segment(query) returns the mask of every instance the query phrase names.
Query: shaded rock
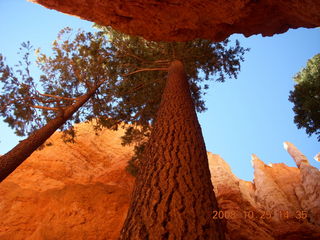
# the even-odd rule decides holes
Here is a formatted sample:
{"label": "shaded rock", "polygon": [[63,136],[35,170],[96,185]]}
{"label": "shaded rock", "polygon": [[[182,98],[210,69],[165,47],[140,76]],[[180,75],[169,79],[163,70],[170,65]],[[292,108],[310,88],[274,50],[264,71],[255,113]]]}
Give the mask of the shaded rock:
{"label": "shaded rock", "polygon": [[91,124],[80,124],[76,126],[77,136],[75,144],[65,144],[61,139],[61,133],[56,133],[46,142],[54,144],[33,153],[17,170],[0,184],[0,240],[51,239],[85,240],[90,239],[117,239],[130,202],[130,193],[133,186],[134,178],[124,170],[132,153],[133,147],[122,147],[120,137],[124,133],[122,128],[118,131],[103,130],[96,135],[92,130]]}
{"label": "shaded rock", "polygon": [[106,239],[116,239],[125,219],[129,201],[128,190],[115,186],[98,183],[85,185],[79,184],[74,184],[68,185],[60,189],[52,189],[40,192],[24,189],[13,183],[7,182],[2,184],[0,194],[5,197],[1,201],[2,205],[0,223],[0,239]]}
{"label": "shaded rock", "polygon": [[219,41],[223,40],[233,33],[241,33],[247,36],[258,34],[265,36],[270,36],[274,34],[286,32],[290,28],[296,28],[303,27],[312,28],[320,26],[320,2],[317,0],[298,0],[282,1],[272,0],[268,1],[250,0],[217,0],[213,1],[207,0],[193,0],[189,1],[173,0],[157,1],[159,0],[147,0],[125,1],[115,0],[113,1],[103,0],[28,0],[42,5],[48,8],[79,17],[102,25],[111,26],[115,29],[128,34],[143,36],[145,39],[159,41],[180,41],[191,40],[197,38],[209,39],[215,41]]}
{"label": "shaded rock", "polygon": [[[128,146],[122,147],[120,137],[125,133],[121,127],[118,132],[105,129],[94,134],[92,124],[79,124],[74,127],[77,133],[76,144],[68,143],[66,144],[62,141],[60,132],[55,134],[44,144],[52,146],[47,146],[42,150],[36,151],[21,166],[15,170],[14,174],[11,175],[5,180],[19,184],[23,189],[32,189],[38,191],[43,191],[54,188],[61,188],[69,184],[86,184],[94,182],[101,182],[105,184],[117,185],[128,189],[132,186],[133,177],[124,171],[128,160],[132,156],[133,147]],[[132,180],[128,182],[128,178]]]}

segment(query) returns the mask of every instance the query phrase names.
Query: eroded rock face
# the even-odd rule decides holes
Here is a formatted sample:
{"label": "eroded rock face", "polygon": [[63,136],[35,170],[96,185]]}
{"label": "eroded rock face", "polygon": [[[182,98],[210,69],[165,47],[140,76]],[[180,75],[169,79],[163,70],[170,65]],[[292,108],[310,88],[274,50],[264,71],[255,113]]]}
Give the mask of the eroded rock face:
{"label": "eroded rock face", "polygon": [[233,33],[241,33],[247,36],[255,34],[261,34],[264,36],[270,36],[276,33],[282,33],[286,31],[290,28],[304,27],[311,28],[320,26],[320,2],[317,0],[289,0],[285,1],[271,0],[217,0],[213,1],[209,0],[193,0],[189,1],[175,0],[167,0],[163,1],[155,0],[134,0],[136,1],[121,0],[28,0],[42,5],[48,8],[57,10],[61,12],[77,16],[84,19],[95,22],[101,25],[111,26],[115,29],[128,34],[142,36],[148,40],[177,41],[191,40],[197,38],[210,39],[215,41],[219,41],[223,40]]}
{"label": "eroded rock face", "polygon": [[257,221],[249,218],[248,214],[261,215],[260,210],[255,199],[255,187],[253,183],[238,179],[232,172],[228,164],[218,155],[208,153],[209,166],[212,176],[212,181],[222,215],[224,215],[223,219],[225,219],[227,226],[229,239],[244,239],[249,240],[262,239],[269,240],[273,239],[271,226],[265,221]]}
{"label": "eroded rock face", "polygon": [[292,157],[296,163],[299,169],[301,180],[302,185],[295,189],[295,193],[301,203],[301,207],[309,213],[313,213],[309,215],[309,221],[320,226],[320,173],[318,169],[310,165],[310,164],[306,156],[301,153],[293,144],[289,142],[285,142],[284,145],[285,148]]}
{"label": "eroded rock face", "polygon": [[[293,167],[289,167],[282,163],[273,164],[269,166],[264,163],[255,155],[252,156],[252,163],[254,170],[254,182],[243,181],[235,176],[228,165],[220,156],[209,153],[209,164],[212,175],[212,180],[220,207],[223,213],[228,215],[229,217],[226,221],[230,239],[262,240],[269,239],[318,239],[320,236],[320,223],[318,219],[319,213],[319,192],[320,188],[318,178],[320,174],[319,170],[309,165],[311,168],[312,173]],[[229,216],[236,213],[236,217]]]}
{"label": "eroded rock face", "polygon": [[[132,153],[132,147],[123,147],[119,142],[124,130],[114,131],[104,130],[97,135],[93,133],[90,124],[81,124],[76,126],[78,137],[75,144],[63,144],[58,132],[49,140],[53,145],[35,153],[28,159],[10,176],[0,184],[0,240],[15,239],[39,240],[50,239],[66,239],[70,240],[87,239],[117,239],[128,210],[134,178],[125,171],[126,164]],[[320,171],[303,160],[299,168],[289,167],[281,163],[266,165],[256,155],[251,156],[254,169],[254,182],[240,180],[232,172],[228,164],[218,155],[208,153],[209,164],[215,191],[221,210],[220,217],[225,219],[228,231],[228,240],[267,240],[320,239],[320,196]]]}
{"label": "eroded rock face", "polygon": [[90,239],[117,239],[128,209],[130,201],[130,195],[134,181],[133,177],[124,170],[132,153],[133,147],[122,147],[120,136],[124,135],[123,129],[116,131],[103,130],[95,135],[90,124],[81,124],[76,126],[77,135],[76,144],[66,144],[62,142],[59,133],[54,134],[46,144],[54,144],[34,153],[17,170],[0,184],[0,240],[51,239],[85,240]]}

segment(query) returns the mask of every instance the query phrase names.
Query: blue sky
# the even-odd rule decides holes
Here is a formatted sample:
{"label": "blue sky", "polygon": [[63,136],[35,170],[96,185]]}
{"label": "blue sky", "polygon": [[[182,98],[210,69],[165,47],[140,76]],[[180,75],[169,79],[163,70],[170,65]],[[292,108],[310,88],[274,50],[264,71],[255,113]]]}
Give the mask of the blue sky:
{"label": "blue sky", "polygon": [[[312,159],[320,150],[320,145],[314,136],[309,138],[303,129],[298,130],[293,121],[292,105],[288,100],[289,91],[293,89],[294,83],[292,78],[298,71],[304,67],[308,59],[320,52],[320,28],[315,29],[305,29],[291,30],[286,33],[269,37],[262,37],[258,35],[246,38],[241,35],[232,35],[231,39],[239,39],[242,46],[252,48],[246,55],[238,79],[231,79],[224,83],[211,83],[209,91],[205,97],[208,111],[199,115],[200,122],[208,151],[219,154],[227,161],[236,175],[244,180],[251,180],[253,176],[253,170],[251,166],[251,154],[255,152],[265,163],[271,163],[283,162],[290,166],[295,166],[293,161],[283,148],[282,142],[289,141],[296,145],[309,159],[312,164],[319,168],[320,164]],[[16,54],[21,43],[28,40],[36,47],[48,51],[59,30],[67,26],[76,29],[80,28],[90,31],[92,23],[78,18],[60,13],[23,0],[0,0],[0,24],[2,35],[0,39],[0,52],[7,58],[7,62],[11,65],[15,64],[18,59]],[[3,154],[16,145],[19,140],[4,123],[0,122],[0,154]]]}

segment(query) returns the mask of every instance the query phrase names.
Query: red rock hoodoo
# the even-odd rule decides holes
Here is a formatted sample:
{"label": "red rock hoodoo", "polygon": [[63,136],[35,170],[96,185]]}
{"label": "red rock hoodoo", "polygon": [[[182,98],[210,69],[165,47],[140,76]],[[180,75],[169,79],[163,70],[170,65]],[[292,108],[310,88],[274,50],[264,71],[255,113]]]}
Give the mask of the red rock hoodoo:
{"label": "red rock hoodoo", "polygon": [[[78,135],[75,144],[63,144],[59,133],[54,134],[50,140],[53,145],[36,152],[21,165],[16,171],[0,184],[0,239],[29,240],[59,239],[78,240],[103,239],[114,240],[118,237],[128,209],[134,178],[126,172],[125,167],[132,154],[132,147],[121,147],[122,128],[118,131],[102,130],[99,135],[95,135],[90,124],[78,124],[76,128]],[[264,164],[257,156],[253,155],[252,160],[254,171],[254,182],[244,181],[235,176],[226,162],[218,155],[208,153],[209,163],[214,190],[222,212],[218,215],[226,220],[229,240],[281,240],[320,239],[320,173],[318,169],[310,165],[307,159],[290,143],[286,143],[286,148],[299,167],[289,167],[281,163],[269,165]]]}
{"label": "red rock hoodoo", "polygon": [[178,41],[191,40],[197,38],[210,39],[214,41],[220,41],[226,38],[233,33],[241,33],[247,36],[255,34],[261,34],[264,36],[270,36],[277,33],[282,33],[286,31],[290,28],[297,28],[301,27],[312,28],[320,26],[320,0],[289,0],[285,1],[273,0],[217,0],[213,1],[209,0],[192,0],[188,1],[176,0],[137,0],[133,1],[121,0],[33,0],[28,0],[42,5],[48,8],[79,17],[102,25],[111,26],[115,29],[133,35],[139,35],[149,40]]}

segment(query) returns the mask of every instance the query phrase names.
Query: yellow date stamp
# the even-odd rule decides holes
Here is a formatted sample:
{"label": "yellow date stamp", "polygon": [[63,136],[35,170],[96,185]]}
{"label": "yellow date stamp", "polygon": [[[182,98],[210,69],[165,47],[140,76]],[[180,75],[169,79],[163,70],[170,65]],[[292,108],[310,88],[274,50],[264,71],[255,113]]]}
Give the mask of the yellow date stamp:
{"label": "yellow date stamp", "polygon": [[214,210],[213,213],[212,218],[215,219],[225,219],[229,220],[236,219],[242,219],[240,218],[251,220],[257,220],[262,219],[269,220],[273,218],[274,217],[276,217],[283,220],[292,219],[303,220],[308,218],[308,214],[307,211],[302,210],[298,210],[294,212],[289,212],[288,210],[266,211],[260,211],[258,212],[250,210],[241,210],[243,211],[237,210],[222,210],[218,211]]}

